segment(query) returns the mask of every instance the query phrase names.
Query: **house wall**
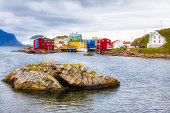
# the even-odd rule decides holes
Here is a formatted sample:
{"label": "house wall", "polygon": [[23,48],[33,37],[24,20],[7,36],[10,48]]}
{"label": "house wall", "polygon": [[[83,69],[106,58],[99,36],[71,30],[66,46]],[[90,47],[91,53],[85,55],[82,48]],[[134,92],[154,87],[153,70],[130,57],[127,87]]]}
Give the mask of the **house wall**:
{"label": "house wall", "polygon": [[88,48],[92,48],[96,47],[96,40],[86,40],[87,42],[87,46]]}
{"label": "house wall", "polygon": [[36,39],[34,41],[34,49],[36,50],[37,49],[50,50],[54,50],[54,41],[50,40],[47,40],[40,38]]}
{"label": "house wall", "polygon": [[73,37],[75,36],[71,37],[72,36],[69,37],[70,41],[82,41],[82,36],[80,35],[78,36],[77,36]]}
{"label": "house wall", "polygon": [[121,48],[119,47],[123,46],[123,42],[119,41],[115,41],[117,42],[113,43],[113,48]]}
{"label": "house wall", "polygon": [[111,48],[111,40],[106,38],[102,39],[98,41],[97,42],[97,49],[104,50],[112,49]]}
{"label": "house wall", "polygon": [[76,46],[78,48],[86,47],[86,43],[83,41],[81,42],[69,42],[68,45],[71,46]]}
{"label": "house wall", "polygon": [[63,42],[64,40],[64,45],[68,45],[68,41],[69,43],[70,39],[64,39]]}
{"label": "house wall", "polygon": [[161,36],[158,32],[157,30],[154,34],[149,36],[149,43],[147,45],[148,48],[158,48],[162,46],[162,45],[166,43],[165,38]]}

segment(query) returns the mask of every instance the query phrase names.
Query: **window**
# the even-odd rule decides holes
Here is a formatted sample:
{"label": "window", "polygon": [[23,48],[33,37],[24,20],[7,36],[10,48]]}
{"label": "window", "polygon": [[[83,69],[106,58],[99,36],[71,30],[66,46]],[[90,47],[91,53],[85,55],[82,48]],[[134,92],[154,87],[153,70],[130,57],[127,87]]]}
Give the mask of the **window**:
{"label": "window", "polygon": [[159,36],[159,39],[161,39],[161,36]]}
{"label": "window", "polygon": [[159,40],[159,43],[161,43],[161,40]]}
{"label": "window", "polygon": [[154,35],[154,40],[156,38]]}
{"label": "window", "polygon": [[154,42],[155,43],[156,43],[155,39]]}

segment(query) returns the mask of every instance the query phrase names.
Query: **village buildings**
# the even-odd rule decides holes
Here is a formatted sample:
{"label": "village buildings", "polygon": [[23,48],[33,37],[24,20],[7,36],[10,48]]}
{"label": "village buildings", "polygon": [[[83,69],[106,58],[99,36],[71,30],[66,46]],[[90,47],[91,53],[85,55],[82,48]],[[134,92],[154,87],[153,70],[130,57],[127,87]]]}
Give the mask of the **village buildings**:
{"label": "village buildings", "polygon": [[34,40],[40,38],[44,38],[44,36],[42,35],[34,35],[36,36],[32,36],[30,39],[30,45],[33,46],[34,44]]}
{"label": "village buildings", "polygon": [[33,43],[34,46],[35,51],[36,49],[49,50],[54,50],[54,41],[51,39],[44,37],[46,38],[38,38],[34,40],[34,45]]}
{"label": "village buildings", "polygon": [[80,34],[76,34],[78,33],[74,34],[73,33],[69,35],[70,42],[71,41],[82,41],[82,35]]}
{"label": "village buildings", "polygon": [[106,38],[104,38],[102,39],[97,41],[97,45],[96,49],[99,50],[106,50],[113,49],[111,46],[111,40]]}
{"label": "village buildings", "polygon": [[64,44],[64,40],[62,39],[55,38],[54,41],[55,46],[59,48]]}
{"label": "village buildings", "polygon": [[124,47],[130,47],[131,45],[131,41],[124,41],[123,44]]}

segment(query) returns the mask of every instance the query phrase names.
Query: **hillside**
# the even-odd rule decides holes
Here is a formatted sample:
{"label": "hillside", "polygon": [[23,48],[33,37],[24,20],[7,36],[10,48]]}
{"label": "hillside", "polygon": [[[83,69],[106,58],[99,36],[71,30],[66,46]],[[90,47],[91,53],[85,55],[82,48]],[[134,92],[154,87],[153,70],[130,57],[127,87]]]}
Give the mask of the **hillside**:
{"label": "hillside", "polygon": [[170,49],[170,28],[166,28],[168,29],[163,29],[159,31],[158,32],[165,38],[166,42],[162,47],[163,48]]}
{"label": "hillside", "polygon": [[[136,50],[140,53],[151,54],[159,53],[162,54],[170,54],[170,28],[166,28],[168,29],[163,29],[158,31],[162,37],[163,36],[165,38],[166,42],[162,47],[158,48],[148,48],[140,49]],[[149,34],[146,35],[146,36],[139,38],[135,39],[132,43],[132,45],[138,47],[143,46],[147,47],[147,43],[149,42]]]}
{"label": "hillside", "polygon": [[0,29],[0,45],[5,45],[10,43],[11,44],[15,44],[13,45],[17,44],[21,44],[16,38],[14,34],[8,33]]}
{"label": "hillside", "polygon": [[147,47],[147,43],[149,42],[149,34],[146,35],[140,38],[135,39],[132,43],[131,45],[134,46],[138,47],[143,46]]}
{"label": "hillside", "polygon": [[[132,46],[143,46],[147,47],[147,43],[149,42],[149,34],[146,35],[140,38],[135,39],[132,43]],[[170,28],[166,28],[168,29],[163,29],[158,31],[160,34],[161,35],[166,39],[166,44],[165,44],[161,47],[169,48],[170,46]]]}

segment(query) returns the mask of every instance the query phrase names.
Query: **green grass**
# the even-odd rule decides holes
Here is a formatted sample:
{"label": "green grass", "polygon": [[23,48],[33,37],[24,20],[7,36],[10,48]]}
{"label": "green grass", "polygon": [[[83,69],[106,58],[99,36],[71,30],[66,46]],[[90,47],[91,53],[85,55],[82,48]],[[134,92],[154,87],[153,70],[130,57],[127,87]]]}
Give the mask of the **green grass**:
{"label": "green grass", "polygon": [[135,39],[132,43],[131,45],[134,46],[138,47],[143,46],[147,47],[147,43],[149,42],[149,34],[146,35],[140,38]]}

